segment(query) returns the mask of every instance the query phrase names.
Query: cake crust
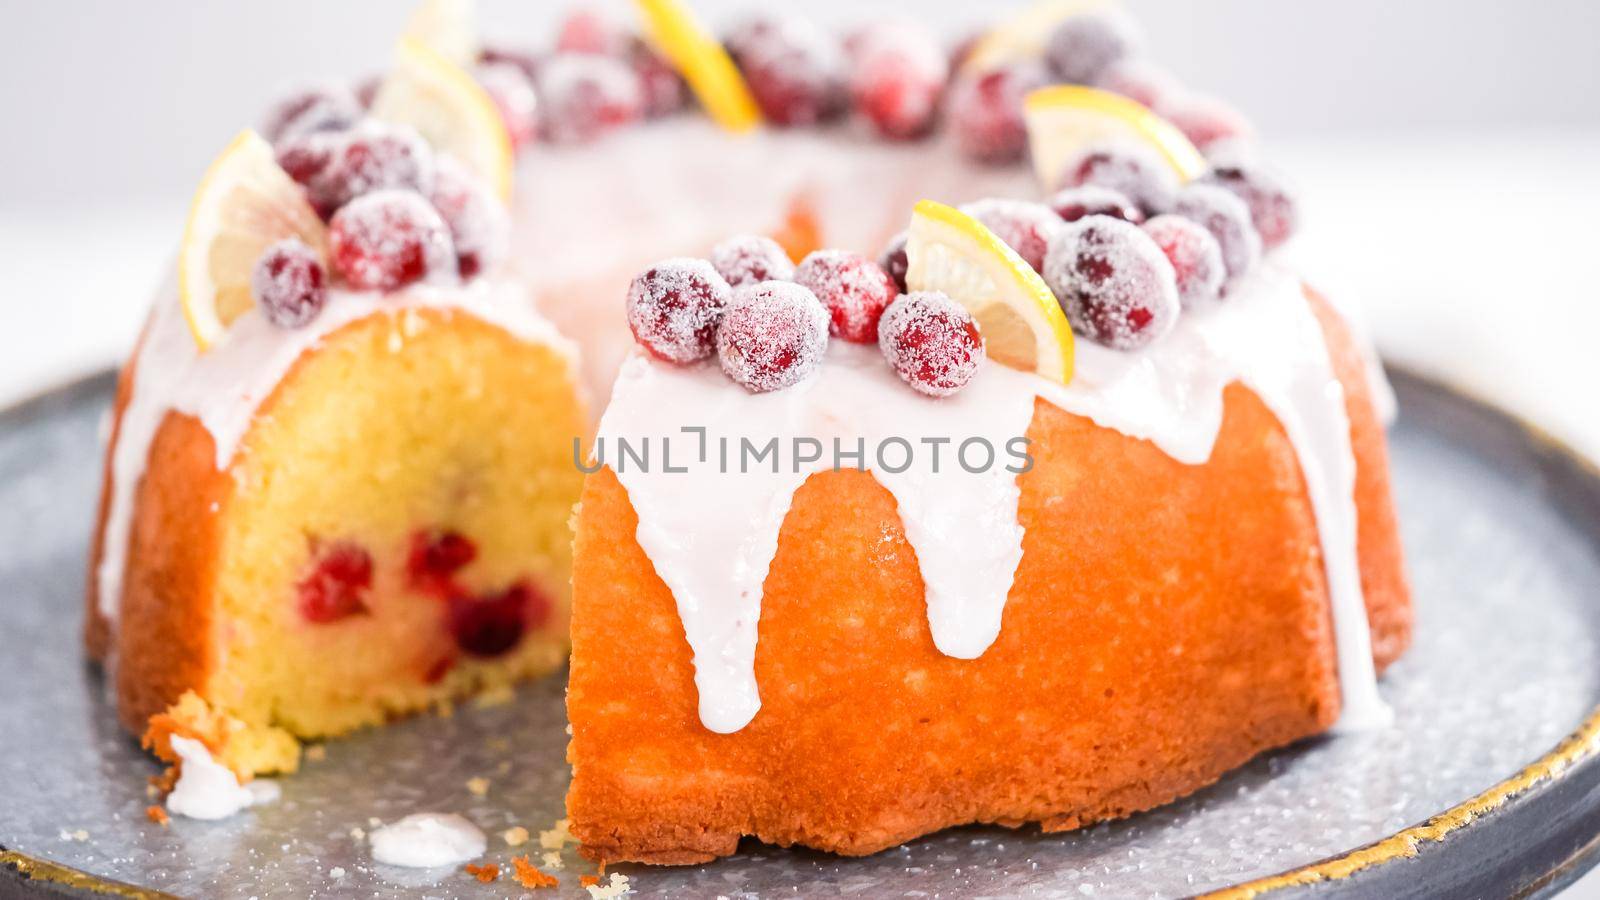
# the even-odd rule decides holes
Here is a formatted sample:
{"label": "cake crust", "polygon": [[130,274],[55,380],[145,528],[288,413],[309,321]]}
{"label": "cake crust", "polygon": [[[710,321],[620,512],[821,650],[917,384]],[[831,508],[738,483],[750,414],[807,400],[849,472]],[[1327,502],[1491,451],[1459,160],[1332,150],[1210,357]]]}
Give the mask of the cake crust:
{"label": "cake crust", "polygon": [[[890,493],[859,471],[818,472],[795,494],[764,589],[755,666],[763,707],[748,727],[715,735],[700,724],[691,657],[673,597],[634,538],[638,520],[619,480],[606,468],[586,480],[575,545],[569,816],[585,855],[599,862],[698,863],[734,852],[741,837],[862,856],[955,824],[1038,822],[1051,832],[1135,813],[1191,793],[1261,752],[1328,729],[1340,706],[1332,624],[1316,526],[1294,449],[1275,417],[1252,391],[1235,384],[1226,390],[1224,422],[1210,461],[1197,467],[1178,463],[1156,448],[1039,401],[1030,431],[1036,468],[1020,477],[1024,551],[996,642],[976,661],[944,657],[930,638],[919,572]],[[1399,654],[1409,637],[1409,604],[1394,531],[1381,429],[1372,410],[1359,355],[1342,326],[1326,331],[1352,406],[1362,571],[1380,664]]]}

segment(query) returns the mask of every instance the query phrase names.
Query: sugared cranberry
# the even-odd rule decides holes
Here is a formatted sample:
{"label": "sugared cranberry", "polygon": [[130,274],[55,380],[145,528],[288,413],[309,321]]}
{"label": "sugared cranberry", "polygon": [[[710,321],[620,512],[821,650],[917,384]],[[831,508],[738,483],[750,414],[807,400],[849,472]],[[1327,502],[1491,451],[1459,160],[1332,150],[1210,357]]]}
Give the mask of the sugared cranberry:
{"label": "sugared cranberry", "polygon": [[251,287],[253,298],[268,319],[279,327],[294,328],[307,324],[320,312],[326,302],[326,274],[322,262],[310,247],[298,239],[289,238],[267,247],[252,270]]}
{"label": "sugared cranberry", "polygon": [[343,86],[329,85],[307,89],[284,98],[273,107],[262,126],[262,135],[274,145],[285,139],[310,133],[345,130],[353,126],[362,118],[363,108],[353,92]]}
{"label": "sugared cranberry", "polygon": [[1047,83],[1047,75],[1038,64],[1021,63],[957,78],[950,88],[947,112],[960,149],[969,158],[988,163],[1009,163],[1021,159],[1026,151],[1027,135],[1023,114],[1023,99],[1028,92]]}
{"label": "sugared cranberry", "polygon": [[532,83],[520,68],[510,63],[482,63],[475,69],[475,77],[493,102],[500,115],[515,150],[523,148],[535,138],[538,127],[538,103]]}
{"label": "sugared cranberry", "polygon": [[948,75],[947,60],[932,33],[916,26],[898,23],[885,23],[856,32],[850,44],[848,85],[854,108],[864,116],[882,137],[899,140],[914,139],[928,134],[932,129]]}
{"label": "sugared cranberry", "polygon": [[372,585],[373,563],[367,551],[352,542],[340,541],[315,549],[316,560],[310,571],[296,584],[301,615],[311,622],[321,624],[334,622],[366,611],[364,596]]}
{"label": "sugared cranberry", "polygon": [[1296,197],[1274,172],[1258,164],[1242,159],[1238,152],[1215,156],[1213,170],[1205,180],[1223,187],[1240,197],[1250,210],[1252,221],[1260,235],[1264,248],[1271,249],[1283,244],[1298,229],[1299,213]]}
{"label": "sugared cranberry", "polygon": [[370,110],[383,83],[384,79],[382,75],[373,74],[363,77],[356,82],[353,89],[355,95],[360,105],[363,110]]}
{"label": "sugared cranberry", "polygon": [[1148,108],[1155,109],[1180,90],[1179,82],[1170,72],[1149,60],[1138,57],[1126,57],[1108,66],[1100,73],[1095,86],[1132,99]]}
{"label": "sugared cranberry", "polygon": [[412,129],[368,120],[354,129],[331,138],[331,147],[327,162],[305,185],[312,204],[326,218],[355,198],[374,191],[389,189],[411,190],[426,196],[433,188],[435,161],[431,147]]}
{"label": "sugared cranberry", "polygon": [[644,110],[644,97],[638,76],[627,64],[615,58],[589,54],[563,53],[552,57],[541,66],[537,83],[543,111],[542,133],[555,142],[587,142],[641,118]]}
{"label": "sugared cranberry", "polygon": [[1240,113],[1222,101],[1209,96],[1197,94],[1179,94],[1165,100],[1159,108],[1161,115],[1181,130],[1195,146],[1203,151],[1219,142],[1236,140],[1251,141],[1255,132],[1248,120]]}
{"label": "sugared cranberry", "polygon": [[1096,185],[1116,190],[1137,204],[1147,215],[1167,210],[1177,186],[1176,177],[1169,166],[1151,149],[1132,143],[1115,142],[1090,145],[1068,159],[1063,168],[1057,188]]}
{"label": "sugared cranberry", "polygon": [[1089,215],[1105,215],[1138,224],[1145,222],[1145,213],[1125,195],[1111,188],[1090,184],[1065,188],[1055,194],[1048,203],[1051,208],[1063,221],[1074,222]]}
{"label": "sugared cranberry", "polygon": [[793,282],[764,282],[735,289],[716,337],[717,350],[722,369],[728,376],[751,392],[764,392],[782,389],[805,379],[820,365],[827,346],[830,317],[828,311],[809,289]]}
{"label": "sugared cranberry", "polygon": [[1236,279],[1254,267],[1262,253],[1262,241],[1252,222],[1249,209],[1241,199],[1228,189],[1215,184],[1197,183],[1186,187],[1177,195],[1171,210],[1175,214],[1193,220],[1207,229],[1216,239],[1221,249],[1228,280]]}
{"label": "sugared cranberry", "polygon": [[672,65],[644,41],[634,38],[627,59],[639,81],[644,100],[645,116],[655,118],[673,114],[685,108],[688,101],[688,90],[683,78]]}
{"label": "sugared cranberry", "polygon": [[1074,14],[1063,20],[1049,36],[1046,47],[1046,61],[1059,80],[1075,84],[1092,85],[1110,65],[1135,54],[1143,40],[1136,22],[1127,14],[1114,9]]}
{"label": "sugared cranberry", "polygon": [[457,573],[477,557],[477,548],[471,540],[455,531],[419,532],[414,534],[407,560],[408,583],[414,590],[446,596],[455,593],[454,580]]}
{"label": "sugared cranberry", "polygon": [[542,61],[536,54],[521,49],[495,45],[483,46],[478,62],[486,64],[504,63],[513,65],[521,70],[531,83],[537,84],[539,71]]}
{"label": "sugared cranberry", "polygon": [[306,190],[308,198],[324,220],[333,213],[332,197],[320,197],[312,193],[314,188],[320,189],[324,172],[332,161],[334,153],[340,145],[340,140],[337,136],[323,132],[313,132],[283,139],[276,145],[275,154],[279,166]]}
{"label": "sugared cranberry", "polygon": [[730,286],[735,287],[745,284],[772,280],[787,281],[795,278],[795,266],[781,246],[771,238],[758,235],[740,235],[722,241],[713,248],[709,258],[712,265]]}
{"label": "sugared cranberry", "polygon": [[906,280],[909,267],[909,262],[906,248],[907,236],[904,231],[893,237],[880,255],[879,263],[894,282],[899,292],[905,292],[907,288]]}
{"label": "sugared cranberry", "polygon": [[619,56],[626,52],[633,35],[624,22],[619,18],[602,9],[586,6],[570,10],[564,17],[558,27],[555,46],[558,52]]}
{"label": "sugared cranberry", "polygon": [[392,290],[425,278],[456,270],[456,261],[448,225],[425,198],[413,191],[383,190],[361,196],[342,207],[330,222],[330,244],[332,260],[337,271],[349,285],[357,289]]}
{"label": "sugared cranberry", "polygon": [[1092,216],[1064,225],[1053,241],[1046,259],[1044,278],[1055,294],[1075,331],[1114,349],[1131,350],[1145,345],[1171,330],[1181,309],[1173,268],[1154,240],[1135,224],[1106,216]]}
{"label": "sugared cranberry", "polygon": [[844,250],[824,249],[810,253],[795,271],[795,281],[809,290],[827,309],[831,320],[830,334],[855,343],[870,343],[876,340],[878,322],[884,310],[899,293],[898,287],[883,268],[866,257]]}
{"label": "sugared cranberry", "polygon": [[1025,201],[989,198],[965,205],[960,209],[976,219],[1016,252],[1035,271],[1041,270],[1050,239],[1061,224],[1061,218],[1049,207],[1042,204]]}
{"label": "sugared cranberry", "polygon": [[634,336],[651,354],[665,361],[684,364],[707,358],[715,351],[717,330],[733,293],[728,283],[706,260],[679,258],[659,262],[632,280],[626,300],[627,317]]}
{"label": "sugared cranberry", "polygon": [[466,654],[481,658],[495,658],[513,650],[530,629],[537,629],[547,622],[552,608],[549,599],[526,583],[520,582],[500,592],[474,597],[457,594],[450,597],[448,610],[451,631],[459,648]]}
{"label": "sugared cranberry", "polygon": [[430,198],[432,204],[448,226],[457,257],[458,273],[465,280],[495,266],[504,258],[509,236],[509,219],[506,209],[483,181],[451,157],[443,157],[438,162],[434,189]]}
{"label": "sugared cranberry", "polygon": [[966,309],[941,292],[915,292],[902,295],[886,310],[879,324],[878,339],[881,351],[892,369],[915,390],[934,397],[949,396],[968,384],[986,357],[984,345],[977,323]]}
{"label": "sugared cranberry", "polygon": [[1180,302],[1186,308],[1200,306],[1218,298],[1227,275],[1220,246],[1208,230],[1194,221],[1175,215],[1161,215],[1152,219],[1143,226],[1173,266]]}
{"label": "sugared cranberry", "polygon": [[828,120],[843,110],[845,97],[842,53],[833,39],[807,19],[792,14],[750,18],[733,31],[726,40],[727,49],[743,75],[757,104],[768,121],[779,126],[805,126]]}

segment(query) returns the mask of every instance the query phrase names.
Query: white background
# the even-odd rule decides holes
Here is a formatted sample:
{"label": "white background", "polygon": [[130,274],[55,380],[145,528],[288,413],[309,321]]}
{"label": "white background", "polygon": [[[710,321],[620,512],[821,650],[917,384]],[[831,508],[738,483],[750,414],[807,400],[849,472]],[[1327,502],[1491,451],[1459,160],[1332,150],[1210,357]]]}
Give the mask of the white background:
{"label": "white background", "polygon": [[[1344,0],[1334,3],[1275,0],[1131,0],[1149,30],[1153,55],[1196,87],[1227,97],[1256,120],[1273,158],[1297,178],[1305,200],[1307,227],[1298,254],[1312,280],[1363,303],[1387,356],[1505,404],[1600,457],[1600,13],[1593,0]],[[111,363],[127,351],[156,279],[174,249],[189,193],[208,160],[280,90],[295,83],[379,71],[408,8],[404,2],[301,0],[243,3],[0,0],[0,405]],[[910,11],[956,36],[1010,4],[812,0],[805,8],[839,24]],[[540,44],[564,5],[538,0],[481,0],[487,31],[509,43]],[[715,23],[755,4],[702,0],[697,4]]]}

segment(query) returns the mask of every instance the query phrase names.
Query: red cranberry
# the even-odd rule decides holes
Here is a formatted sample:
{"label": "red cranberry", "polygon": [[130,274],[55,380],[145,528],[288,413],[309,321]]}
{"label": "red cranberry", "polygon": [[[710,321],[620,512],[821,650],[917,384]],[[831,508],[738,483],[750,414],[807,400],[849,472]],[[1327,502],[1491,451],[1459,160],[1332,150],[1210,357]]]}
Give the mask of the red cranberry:
{"label": "red cranberry", "polygon": [[521,70],[531,83],[537,84],[541,60],[537,55],[523,50],[509,47],[489,45],[481,50],[479,62],[485,64],[495,64],[502,63],[514,65]]}
{"label": "red cranberry", "polygon": [[732,295],[731,287],[708,261],[696,259],[679,258],[666,260],[646,270],[632,281],[627,297],[627,317],[634,336],[653,356],[666,361],[684,364],[707,358],[715,351],[717,330]]}
{"label": "red cranberry", "polygon": [[1175,214],[1193,220],[1207,229],[1216,239],[1221,249],[1228,280],[1236,279],[1254,267],[1262,253],[1262,241],[1251,220],[1250,212],[1244,201],[1226,188],[1214,184],[1199,183],[1189,185],[1178,194],[1171,211]]}
{"label": "red cranberry", "polygon": [[1143,226],[1173,266],[1180,302],[1186,308],[1196,307],[1217,299],[1227,276],[1220,246],[1210,232],[1194,221],[1175,215],[1161,215],[1152,219]]}
{"label": "red cranberry", "polygon": [[1299,217],[1298,204],[1294,196],[1275,173],[1259,165],[1238,159],[1237,153],[1226,156],[1218,156],[1212,171],[1205,180],[1223,187],[1240,197],[1250,210],[1252,222],[1259,233],[1265,249],[1272,249],[1286,242],[1297,230]]}
{"label": "red cranberry", "polygon": [[1159,107],[1161,115],[1182,131],[1195,146],[1203,151],[1221,142],[1234,140],[1251,141],[1255,132],[1248,120],[1240,113],[1220,100],[1205,95],[1189,94],[1170,98]]}
{"label": "red cranberry", "polygon": [[477,557],[477,548],[471,540],[455,531],[417,532],[413,536],[407,560],[408,585],[415,590],[445,596],[455,592],[454,579],[457,573]]}
{"label": "red cranberry", "polygon": [[628,50],[633,34],[621,20],[605,11],[581,6],[569,11],[559,25],[555,44],[557,52],[620,56]]}
{"label": "red cranberry", "polygon": [[641,39],[633,39],[627,58],[639,81],[643,95],[645,115],[650,118],[657,118],[679,112],[688,105],[688,90],[683,78],[671,64]]}
{"label": "red cranberry", "polygon": [[500,115],[515,150],[519,150],[529,144],[536,135],[538,127],[538,104],[533,85],[521,68],[509,63],[482,63],[475,69],[475,77],[493,102]]}
{"label": "red cranberry", "polygon": [[617,59],[597,55],[568,53],[554,56],[541,66],[538,82],[539,96],[544,108],[543,133],[555,142],[587,142],[641,118],[644,110],[644,95],[637,75],[628,65]]}
{"label": "red cranberry", "polygon": [[1170,204],[1177,185],[1176,177],[1168,165],[1153,150],[1130,143],[1093,144],[1073,156],[1064,165],[1058,188],[1092,185],[1111,188],[1129,198],[1148,214],[1165,210]]}
{"label": "red cranberry", "polygon": [[1167,70],[1148,60],[1137,57],[1128,57],[1111,64],[1102,71],[1096,82],[1097,87],[1122,95],[1153,110],[1179,91],[1178,80]]}
{"label": "red cranberry", "polygon": [[1047,83],[1047,76],[1040,66],[1025,63],[987,71],[977,75],[958,78],[951,87],[947,110],[960,149],[968,158],[994,164],[1015,162],[1024,156],[1027,145],[1027,134],[1023,114],[1023,99],[1030,91]]}
{"label": "red cranberry", "polygon": [[1153,239],[1134,224],[1106,216],[1092,216],[1065,225],[1052,242],[1045,264],[1044,278],[1056,295],[1075,331],[1114,349],[1131,350],[1145,345],[1171,330],[1181,309],[1173,267]]}
{"label": "red cranberry", "polygon": [[914,389],[930,396],[941,397],[953,394],[968,384],[986,357],[984,344],[977,323],[966,309],[941,292],[916,292],[902,295],[886,310],[879,324],[878,335],[879,346],[891,368]]}
{"label": "red cranberry", "polygon": [[552,609],[549,599],[524,582],[518,582],[505,590],[475,598],[458,594],[450,596],[448,608],[450,627],[458,647],[466,654],[481,658],[494,658],[511,651],[519,644],[527,631],[541,628],[549,619]]}
{"label": "red cranberry", "polygon": [[337,208],[336,196],[329,188],[329,180],[323,176],[340,145],[340,137],[324,132],[315,132],[286,138],[277,144],[275,156],[280,167],[304,189],[308,200],[325,221]]}
{"label": "red cranberry", "polygon": [[330,222],[330,249],[335,268],[349,285],[357,289],[394,290],[418,280],[453,270],[456,264],[448,226],[426,199],[412,191],[383,190],[361,196],[342,207]]}
{"label": "red cranberry", "polygon": [[743,75],[758,106],[768,121],[777,126],[799,126],[815,124],[832,118],[844,109],[844,81],[841,54],[832,39],[806,19],[788,15],[779,17],[759,17],[746,21],[728,37],[727,49]]}
{"label": "red cranberry", "polygon": [[291,238],[277,242],[266,249],[252,270],[251,287],[254,300],[269,320],[280,327],[291,328],[303,326],[316,317],[326,303],[326,274],[322,262],[310,247],[298,239]]}
{"label": "red cranberry", "polygon": [[464,279],[469,279],[498,264],[505,255],[509,234],[508,215],[503,205],[484,182],[454,159],[446,157],[439,160],[431,202],[448,227],[457,256],[458,274]]}
{"label": "red cranberry", "polygon": [[262,127],[262,135],[274,145],[285,139],[310,133],[345,130],[355,125],[362,117],[363,109],[357,97],[347,88],[329,85],[308,89],[284,98],[273,107]]}
{"label": "red cranberry", "polygon": [[824,249],[810,253],[796,270],[795,281],[809,290],[827,309],[831,318],[830,334],[855,343],[873,343],[877,338],[878,322],[885,308],[892,303],[899,292],[895,283],[884,269],[866,257],[843,250]]}
{"label": "red cranberry", "polygon": [[900,140],[919,138],[931,132],[948,74],[947,61],[932,33],[914,26],[890,23],[860,31],[850,43],[849,91],[854,106],[884,138]]}
{"label": "red cranberry", "polygon": [[1108,66],[1136,53],[1142,41],[1138,27],[1131,17],[1119,10],[1107,10],[1070,15],[1058,25],[1048,38],[1045,59],[1058,80],[1076,84],[1093,85]]}
{"label": "red cranberry", "polygon": [[728,376],[751,392],[757,393],[782,389],[805,379],[820,365],[828,343],[829,313],[811,290],[793,282],[764,282],[743,286],[735,290],[716,335],[717,350],[722,369]]}
{"label": "red cranberry", "polygon": [[909,262],[906,249],[907,237],[904,231],[893,237],[880,256],[879,263],[894,282],[899,292],[905,292],[907,288],[906,280],[909,267]]}
{"label": "red cranberry", "polygon": [[375,74],[366,76],[357,81],[354,87],[354,93],[360,105],[363,110],[370,110],[384,80],[382,75]]}
{"label": "red cranberry", "polygon": [[1061,219],[1047,206],[1033,202],[990,198],[965,205],[960,209],[976,219],[1016,252],[1035,271],[1041,270],[1050,238],[1061,225]]}
{"label": "red cranberry", "polygon": [[1051,208],[1063,221],[1073,222],[1090,215],[1105,215],[1138,224],[1145,222],[1145,213],[1126,196],[1117,190],[1097,185],[1088,184],[1077,187],[1064,188],[1048,201]]}
{"label": "red cranberry", "polygon": [[795,278],[795,266],[781,246],[771,238],[757,235],[740,235],[720,242],[711,250],[710,261],[719,274],[734,288],[744,284],[771,280],[788,281]]}
{"label": "red cranberry", "polygon": [[355,198],[374,191],[389,189],[411,190],[426,196],[433,187],[435,162],[431,147],[412,129],[369,121],[350,131],[333,137],[328,161],[306,184],[308,198],[325,218]]}
{"label": "red cranberry", "polygon": [[313,568],[297,584],[300,613],[310,622],[321,624],[334,622],[367,611],[362,595],[372,586],[373,562],[368,552],[353,542],[339,541],[315,550],[317,558]]}

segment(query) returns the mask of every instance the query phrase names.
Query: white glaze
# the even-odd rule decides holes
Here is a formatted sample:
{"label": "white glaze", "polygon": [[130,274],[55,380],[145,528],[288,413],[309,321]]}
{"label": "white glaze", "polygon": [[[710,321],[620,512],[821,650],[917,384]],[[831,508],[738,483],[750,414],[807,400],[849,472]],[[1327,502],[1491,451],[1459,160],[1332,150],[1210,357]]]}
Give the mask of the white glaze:
{"label": "white glaze", "polygon": [[[1141,352],[1119,353],[1078,341],[1077,378],[1065,387],[997,365],[987,365],[961,394],[938,402],[916,394],[895,379],[873,349],[835,343],[818,375],[791,389],[767,395],[748,395],[709,365],[677,368],[636,355],[627,361],[599,429],[601,455],[617,472],[639,517],[637,539],[674,595],[694,656],[702,722],[712,731],[734,732],[750,721],[761,705],[753,668],[762,588],[794,490],[813,472],[833,466],[831,453],[807,463],[789,452],[794,438],[865,440],[870,449],[884,437],[986,437],[997,450],[1028,431],[1035,396],[1130,436],[1147,439],[1182,463],[1206,462],[1221,426],[1224,387],[1237,380],[1254,390],[1281,421],[1298,454],[1317,521],[1336,634],[1345,728],[1385,722],[1387,713],[1377,693],[1357,560],[1353,457],[1342,388],[1334,375],[1324,339],[1297,277],[1267,262],[1214,310],[1187,314],[1172,334]],[[908,471],[894,475],[868,461],[865,467],[894,495],[926,584],[930,629],[941,652],[964,659],[978,657],[997,637],[1003,606],[1022,553],[1015,476],[998,465],[980,476],[947,467],[935,475],[932,454],[918,453]],[[739,440],[746,437],[757,447],[780,438],[781,470],[737,473]],[[649,436],[657,454],[649,471],[619,461],[618,438],[638,449]],[[669,474],[660,455],[662,435],[676,436],[670,462],[689,471]],[[721,472],[720,437],[731,438],[735,475]],[[679,433],[682,426],[705,426],[709,445],[704,463],[699,458],[699,436]]]}
{"label": "white glaze", "polygon": [[160,291],[134,360],[132,395],[121,417],[111,455],[110,501],[104,525],[103,550],[98,569],[98,608],[108,619],[114,618],[120,597],[135,496],[156,431],[169,410],[192,415],[205,427],[215,442],[217,470],[229,467],[259,408],[302,354],[319,346],[327,336],[345,326],[374,315],[392,316],[396,324],[390,343],[397,352],[404,346],[410,312],[422,309],[455,310],[491,323],[526,341],[556,348],[575,366],[576,349],[535,311],[526,291],[511,281],[481,278],[465,286],[418,285],[398,294],[331,291],[325,310],[309,325],[293,330],[275,326],[254,308],[232,323],[220,342],[201,354],[186,325],[172,279]]}
{"label": "white glaze", "polygon": [[248,807],[277,801],[280,793],[277,783],[268,780],[258,779],[242,787],[233,772],[215,760],[202,742],[175,734],[171,739],[173,750],[181,758],[179,779],[165,802],[170,813],[203,820],[217,820],[227,818]]}
{"label": "white glaze", "polygon": [[377,862],[396,866],[422,868],[461,864],[481,856],[487,851],[487,840],[483,831],[461,815],[429,812],[412,814],[374,831],[369,838],[373,859]]}

